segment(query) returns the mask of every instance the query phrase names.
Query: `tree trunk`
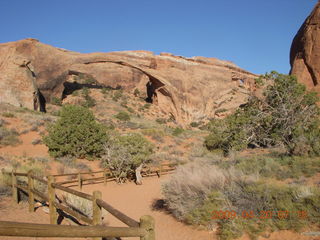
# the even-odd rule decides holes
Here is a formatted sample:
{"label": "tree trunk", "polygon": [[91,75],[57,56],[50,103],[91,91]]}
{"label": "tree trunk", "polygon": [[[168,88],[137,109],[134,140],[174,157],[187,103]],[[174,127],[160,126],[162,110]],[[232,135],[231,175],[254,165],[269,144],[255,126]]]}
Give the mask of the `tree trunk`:
{"label": "tree trunk", "polygon": [[136,169],[135,171],[136,179],[136,184],[141,185],[142,185],[142,179],[141,172],[143,165],[144,164],[140,164]]}

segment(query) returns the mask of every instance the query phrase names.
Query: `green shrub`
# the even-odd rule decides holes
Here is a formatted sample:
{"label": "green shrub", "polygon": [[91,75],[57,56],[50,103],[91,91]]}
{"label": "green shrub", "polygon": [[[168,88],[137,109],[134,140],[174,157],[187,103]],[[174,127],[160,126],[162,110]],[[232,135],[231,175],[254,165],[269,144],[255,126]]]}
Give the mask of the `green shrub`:
{"label": "green shrub", "polygon": [[178,136],[184,132],[184,129],[179,127],[177,127],[173,129],[172,134],[174,136]]}
{"label": "green shrub", "polygon": [[130,174],[134,174],[135,169],[142,164],[150,161],[149,157],[153,152],[153,145],[149,141],[139,134],[135,133],[125,135],[118,135],[116,134],[110,138],[110,139],[105,145],[105,154],[102,158],[102,162],[101,163],[103,167],[107,167],[111,169],[112,172],[118,183],[126,181]]}
{"label": "green shrub", "polygon": [[192,127],[198,127],[200,124],[197,122],[191,122],[190,125]]}
{"label": "green shrub", "polygon": [[281,74],[276,72],[272,72],[261,77],[261,80],[272,80],[274,84],[264,88],[264,99],[262,100],[256,97],[252,97],[246,105],[236,111],[233,115],[229,116],[223,120],[213,120],[208,127],[212,133],[206,138],[205,143],[208,149],[213,149],[222,148],[226,153],[232,150],[241,150],[249,146],[259,147],[282,146],[286,148],[288,154],[295,155],[320,155],[320,128],[319,116],[320,112],[317,105],[318,99],[317,95],[311,92],[307,92],[304,85],[298,83],[295,77]]}
{"label": "green shrub", "polygon": [[49,153],[54,157],[60,157],[68,155],[83,158],[93,156],[99,156],[103,150],[103,145],[107,139],[106,129],[101,124],[97,123],[92,113],[86,108],[74,105],[68,105],[63,107],[60,113],[60,119],[48,128],[48,135],[44,138],[44,142],[49,149]]}
{"label": "green shrub", "polygon": [[121,111],[119,113],[115,115],[116,118],[122,121],[128,121],[130,120],[130,116],[127,112]]}

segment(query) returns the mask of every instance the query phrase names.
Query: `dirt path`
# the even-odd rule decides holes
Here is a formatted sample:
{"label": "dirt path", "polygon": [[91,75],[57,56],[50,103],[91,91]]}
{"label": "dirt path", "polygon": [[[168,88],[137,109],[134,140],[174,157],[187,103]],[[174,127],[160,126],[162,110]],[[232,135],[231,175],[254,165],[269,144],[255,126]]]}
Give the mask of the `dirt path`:
{"label": "dirt path", "polygon": [[[161,191],[161,182],[168,178],[169,176],[159,178],[155,177],[148,178],[144,178],[143,185],[136,185],[133,183],[124,184],[120,185],[113,182],[108,183],[107,186],[97,185],[88,185],[83,187],[83,191],[90,193],[95,190],[100,190],[102,193],[103,199],[111,205],[137,221],[143,215],[150,215],[154,217],[156,224],[156,240],[211,240],[216,239],[213,234],[206,231],[199,231],[191,227],[177,221],[171,216],[162,211],[152,210],[152,206],[153,202],[161,198],[162,198]],[[106,219],[106,223],[110,226],[126,226],[111,215],[107,213],[105,217]],[[132,239],[140,239],[138,238],[129,238]]]}

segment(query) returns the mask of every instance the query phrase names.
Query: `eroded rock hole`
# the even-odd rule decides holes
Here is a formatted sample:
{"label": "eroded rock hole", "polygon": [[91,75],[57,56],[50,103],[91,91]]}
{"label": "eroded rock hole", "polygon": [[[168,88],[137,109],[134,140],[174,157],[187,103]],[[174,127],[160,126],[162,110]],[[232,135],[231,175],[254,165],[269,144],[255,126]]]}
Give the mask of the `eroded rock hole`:
{"label": "eroded rock hole", "polygon": [[101,89],[105,87],[105,86],[98,84],[98,83],[91,75],[82,73],[74,72],[70,72],[66,82],[64,82],[64,90],[62,95],[62,99],[66,98],[69,95],[78,90],[80,90],[84,88],[95,89]]}

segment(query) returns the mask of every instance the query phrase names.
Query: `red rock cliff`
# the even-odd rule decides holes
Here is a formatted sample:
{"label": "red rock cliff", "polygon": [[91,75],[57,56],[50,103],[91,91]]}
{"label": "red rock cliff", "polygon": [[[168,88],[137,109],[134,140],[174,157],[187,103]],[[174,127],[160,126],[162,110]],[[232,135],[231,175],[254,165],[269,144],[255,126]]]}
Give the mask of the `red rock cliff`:
{"label": "red rock cliff", "polygon": [[290,54],[291,74],[297,76],[298,80],[306,85],[310,89],[320,91],[319,85],[320,83],[320,2],[318,2],[311,13],[302,25],[295,37],[292,44]]}
{"label": "red rock cliff", "polygon": [[231,62],[210,58],[198,57],[188,58],[180,57],[165,53],[158,55],[145,51],[132,51],[83,54],[53,47],[42,43],[34,39],[26,39],[20,41],[0,44],[0,102],[4,102],[19,106],[34,108],[35,94],[39,93],[45,102],[49,102],[55,97],[61,98],[65,87],[65,83],[70,76],[84,74],[95,80],[99,84],[112,87],[122,86],[126,91],[132,91],[136,88],[147,93],[154,104],[158,104],[163,112],[174,117],[177,122],[184,124],[215,116],[217,109],[221,112],[234,109],[246,102],[248,95],[254,84],[254,79],[258,76],[241,69]]}

